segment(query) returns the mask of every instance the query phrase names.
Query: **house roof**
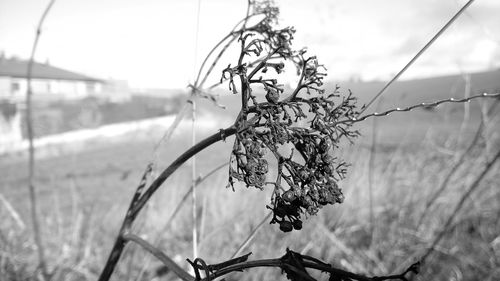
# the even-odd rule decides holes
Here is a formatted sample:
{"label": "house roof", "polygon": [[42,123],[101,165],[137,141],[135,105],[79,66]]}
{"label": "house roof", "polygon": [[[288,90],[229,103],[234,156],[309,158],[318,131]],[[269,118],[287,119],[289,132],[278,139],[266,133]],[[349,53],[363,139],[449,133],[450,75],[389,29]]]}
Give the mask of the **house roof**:
{"label": "house roof", "polygon": [[[32,74],[32,78],[41,79],[46,79],[65,80],[98,82],[102,82],[103,80],[81,74],[56,67],[52,66],[48,64],[43,64],[35,62],[34,61]],[[3,57],[0,57],[0,77],[5,76],[10,77],[23,78],[27,78],[28,65],[28,61],[15,58],[7,59]]]}

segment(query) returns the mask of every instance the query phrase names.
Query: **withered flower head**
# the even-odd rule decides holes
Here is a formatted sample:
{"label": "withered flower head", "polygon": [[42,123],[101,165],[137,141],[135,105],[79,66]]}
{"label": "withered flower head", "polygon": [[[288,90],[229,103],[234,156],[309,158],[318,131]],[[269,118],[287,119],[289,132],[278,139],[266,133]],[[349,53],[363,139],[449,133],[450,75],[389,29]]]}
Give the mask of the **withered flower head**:
{"label": "withered flower head", "polygon": [[[318,61],[316,57],[306,57],[306,50],[292,50],[291,44],[295,30],[291,28],[276,29],[274,20],[268,19],[263,21],[254,28],[245,31],[240,35],[241,51],[236,67],[229,65],[223,72],[223,79],[229,79],[229,86],[233,93],[241,95],[242,109],[235,123],[238,130],[231,155],[231,164],[229,172],[229,186],[233,187],[235,180],[244,182],[246,186],[261,189],[273,185],[274,191],[269,207],[274,213],[271,223],[278,223],[281,230],[285,232],[302,229],[301,214],[314,215],[323,206],[343,202],[344,197],[337,183],[346,175],[347,163],[333,155],[342,139],[350,140],[358,135],[357,131],[352,130],[350,123],[338,121],[355,117],[358,113],[354,98],[350,93],[345,97],[340,96],[338,86],[329,94],[322,88],[326,70]],[[298,74],[298,82],[294,89],[289,90],[279,83],[280,76],[289,68],[295,66]],[[277,17],[277,9],[267,6],[268,16]],[[271,181],[265,181],[270,170],[276,171],[276,178]],[[271,164],[276,165],[276,169],[270,169]],[[264,13],[266,9],[259,5]]]}

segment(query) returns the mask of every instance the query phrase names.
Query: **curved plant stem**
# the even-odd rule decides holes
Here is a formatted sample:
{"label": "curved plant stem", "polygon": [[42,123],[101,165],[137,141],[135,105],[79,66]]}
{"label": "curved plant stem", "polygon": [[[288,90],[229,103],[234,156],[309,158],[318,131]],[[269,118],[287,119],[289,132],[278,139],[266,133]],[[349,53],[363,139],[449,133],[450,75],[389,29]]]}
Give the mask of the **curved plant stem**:
{"label": "curved plant stem", "polygon": [[219,132],[212,135],[199,142],[194,146],[189,149],[180,156],[156,178],[141,197],[136,203],[131,211],[134,216],[142,209],[149,199],[170,175],[178,169],[182,164],[188,160],[194,155],[211,145],[217,142],[225,139],[226,137],[231,136],[237,132],[236,126],[230,126],[229,128],[223,129]]}
{"label": "curved plant stem", "polygon": [[128,233],[124,233],[122,238],[127,241],[131,241],[137,244],[157,258],[166,266],[180,278],[185,281],[194,281],[195,278],[188,274],[185,270],[180,267],[171,259],[161,251],[149,243],[145,240],[136,235]]}
{"label": "curved plant stem", "polygon": [[234,125],[226,129],[221,129],[220,132],[208,137],[189,149],[181,155],[155,179],[142,195],[135,200],[132,200],[119,232],[119,234],[112,249],[105,266],[98,281],[107,281],[112,274],[127,242],[123,237],[124,234],[128,232],[131,227],[133,222],[139,213],[151,197],[165,181],[171,175],[183,164],[192,157],[209,146],[234,134],[238,131]]}
{"label": "curved plant stem", "polygon": [[[230,162],[227,162],[220,165],[212,170],[202,177],[197,178],[194,187],[192,186],[184,195],[180,201],[174,209],[172,213],[158,233],[162,233],[166,232],[172,222],[179,212],[191,193],[193,189],[197,187],[207,179],[218,171],[227,166]],[[143,274],[146,268],[146,264],[148,264],[149,260],[144,263],[144,264],[136,280],[141,280]],[[153,243],[154,245],[158,245],[162,243],[162,236],[158,234]]]}
{"label": "curved plant stem", "polygon": [[[413,265],[404,272],[400,274],[376,277],[369,277],[333,267],[328,264],[320,262],[315,259],[310,260],[303,257],[307,256],[301,256],[305,259],[299,262],[305,268],[309,268],[327,272],[338,278],[337,280],[347,280],[370,281],[395,280],[408,280],[405,276],[408,272],[413,271],[417,264]],[[201,280],[204,281],[208,281],[225,275],[232,272],[241,271],[245,269],[259,267],[275,267],[292,269],[293,270],[295,266],[283,260],[283,258],[277,258],[275,259],[267,259],[252,261],[248,261],[228,266],[217,271],[208,277]],[[307,280],[305,279],[292,279],[295,280]],[[333,281],[337,279],[329,279]],[[306,277],[305,275],[300,277]]]}

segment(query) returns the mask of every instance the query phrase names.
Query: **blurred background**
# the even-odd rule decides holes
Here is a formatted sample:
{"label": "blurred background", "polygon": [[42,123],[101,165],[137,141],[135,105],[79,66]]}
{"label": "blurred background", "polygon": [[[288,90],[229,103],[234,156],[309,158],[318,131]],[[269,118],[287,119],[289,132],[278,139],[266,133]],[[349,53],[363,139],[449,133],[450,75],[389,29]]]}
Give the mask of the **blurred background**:
{"label": "blurred background", "polygon": [[[46,18],[34,60],[32,80],[36,163],[35,178],[47,264],[52,280],[96,280],[105,262],[129,201],[148,163],[154,163],[153,178],[189,146],[194,132],[198,141],[233,123],[239,109],[239,101],[224,84],[209,91],[218,100],[198,99],[194,130],[187,114],[167,141],[164,136],[189,99],[190,88],[206,55],[245,15],[248,2],[231,0],[193,1],[92,1],[57,0]],[[351,164],[347,178],[341,184],[347,199],[342,205],[327,208],[306,220],[302,231],[284,235],[273,225],[258,226],[266,216],[271,190],[227,189],[227,166],[219,169],[199,185],[196,222],[192,219],[190,201],[182,202],[193,178],[202,177],[228,161],[233,139],[213,145],[198,156],[193,177],[191,162],[184,165],[163,187],[137,221],[134,231],[159,247],[186,268],[185,258],[192,258],[192,228],[198,232],[198,254],[212,264],[228,259],[257,227],[258,231],[243,252],[253,252],[252,258],[280,257],[287,247],[355,272],[371,275],[383,275],[400,271],[419,259],[442,232],[444,237],[423,268],[420,280],[496,280],[500,274],[500,167],[495,163],[473,192],[467,195],[463,210],[453,215],[454,208],[500,148],[499,100],[487,98],[369,119],[355,125],[362,135],[352,144],[343,145],[334,153]],[[368,102],[428,41],[467,1],[364,0],[306,1],[274,1],[281,11],[279,26],[295,26],[295,48],[306,47],[329,71],[324,83],[327,91],[339,86],[343,95],[352,90],[360,105]],[[37,25],[48,1],[30,0],[0,0],[0,247],[0,274],[7,280],[37,280],[37,259],[28,198],[28,147],[26,119],[27,68]],[[500,1],[477,0],[366,113],[450,98],[464,98],[483,93],[500,92]],[[176,280],[153,258],[135,246],[129,246],[113,280]],[[280,271],[267,269],[235,274],[226,279],[262,280],[279,278]],[[222,69],[237,59],[238,47],[228,50],[205,84],[218,83]],[[294,87],[296,80],[293,69],[285,74],[285,87]],[[451,215],[454,223],[447,229],[442,228]],[[325,281],[329,276],[319,274],[314,276]]]}

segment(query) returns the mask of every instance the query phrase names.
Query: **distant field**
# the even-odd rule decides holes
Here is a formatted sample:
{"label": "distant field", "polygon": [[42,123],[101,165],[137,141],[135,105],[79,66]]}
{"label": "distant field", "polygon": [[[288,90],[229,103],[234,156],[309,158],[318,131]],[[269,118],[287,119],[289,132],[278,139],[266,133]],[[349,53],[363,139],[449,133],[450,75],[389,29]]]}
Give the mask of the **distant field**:
{"label": "distant field", "polygon": [[[353,271],[374,275],[391,274],[418,259],[440,228],[464,190],[479,172],[483,164],[499,142],[498,109],[493,117],[484,138],[453,178],[447,192],[438,198],[436,205],[422,227],[417,228],[416,223],[426,202],[442,181],[457,155],[468,145],[479,124],[481,111],[477,101],[471,103],[470,118],[461,131],[464,105],[444,105],[433,111],[421,110],[368,120],[359,127],[362,136],[352,145],[346,144],[337,153],[351,163],[348,178],[341,182],[346,198],[345,204],[326,208],[318,215],[305,220],[303,232],[285,235],[277,230],[276,225],[265,225],[245,252],[253,251],[252,258],[279,257],[287,247],[316,257]],[[111,145],[103,145],[84,151],[37,161],[36,186],[40,197],[46,239],[51,263],[74,269],[80,273],[68,273],[68,280],[94,280],[100,271],[127,205],[147,164],[152,161],[159,171],[190,146],[190,136],[187,132],[176,136],[153,154],[153,148],[162,132],[158,132],[158,139],[136,141],[125,140]],[[498,164],[468,204],[466,211],[460,213],[433,260],[433,264],[422,272],[424,281],[430,276],[440,279],[461,273],[464,281],[476,277],[484,280],[492,280],[499,275],[500,262],[494,258],[500,258],[500,196],[498,182],[500,168]],[[235,193],[226,188],[228,168],[224,168],[200,186],[199,207],[200,255],[211,263],[228,258],[265,215],[270,189],[263,192],[254,189],[238,188]],[[186,205],[168,230],[162,227],[189,186],[191,165],[186,163],[163,187],[140,219],[134,231],[153,242],[157,236],[163,237],[161,247],[185,266],[184,259],[191,256],[191,208]],[[26,159],[0,157],[0,192],[15,209],[29,228]],[[10,244],[0,244],[0,249],[19,260],[31,260],[35,258],[31,236],[12,223],[12,218],[0,201],[0,212],[3,221],[0,230]],[[115,280],[131,275],[133,280],[145,268],[144,280],[150,280],[159,264],[136,248],[131,246],[125,255]],[[229,138],[225,143],[218,143],[197,156],[197,173],[204,175],[215,167],[228,161],[233,138]],[[198,103],[201,112],[209,112],[221,122],[220,128],[231,124],[235,105],[239,101],[229,96],[219,101],[230,110],[215,109],[207,100]],[[426,81],[404,82],[395,87],[394,96],[405,83],[412,86],[408,93],[422,93],[422,102],[446,97],[447,89],[440,89],[438,96],[432,96]],[[232,276],[226,280],[277,280],[279,272],[275,270],[256,270],[254,274]],[[374,225],[370,225],[368,169],[373,169]],[[404,100],[387,95],[379,108],[383,109]],[[376,131],[374,166],[369,166],[373,127]],[[353,93],[374,93],[381,83],[364,91],[352,84]],[[407,93],[405,101],[414,102],[415,95]],[[460,92],[458,87],[452,96],[458,97]],[[198,139],[209,133],[200,131]],[[0,254],[0,260],[9,260]],[[165,280],[174,280],[169,274]]]}
{"label": "distant field", "polygon": [[[181,103],[184,102],[185,97],[180,94],[162,97],[142,96],[132,96],[130,100],[118,102],[112,102],[107,100],[91,97],[78,100],[48,101],[38,100],[34,102],[34,122],[35,134],[37,137],[56,134],[74,130],[93,128],[110,124],[145,119],[152,118],[176,113]],[[24,122],[22,122],[22,132],[24,139],[27,133]],[[20,110],[23,117],[24,111]]]}

